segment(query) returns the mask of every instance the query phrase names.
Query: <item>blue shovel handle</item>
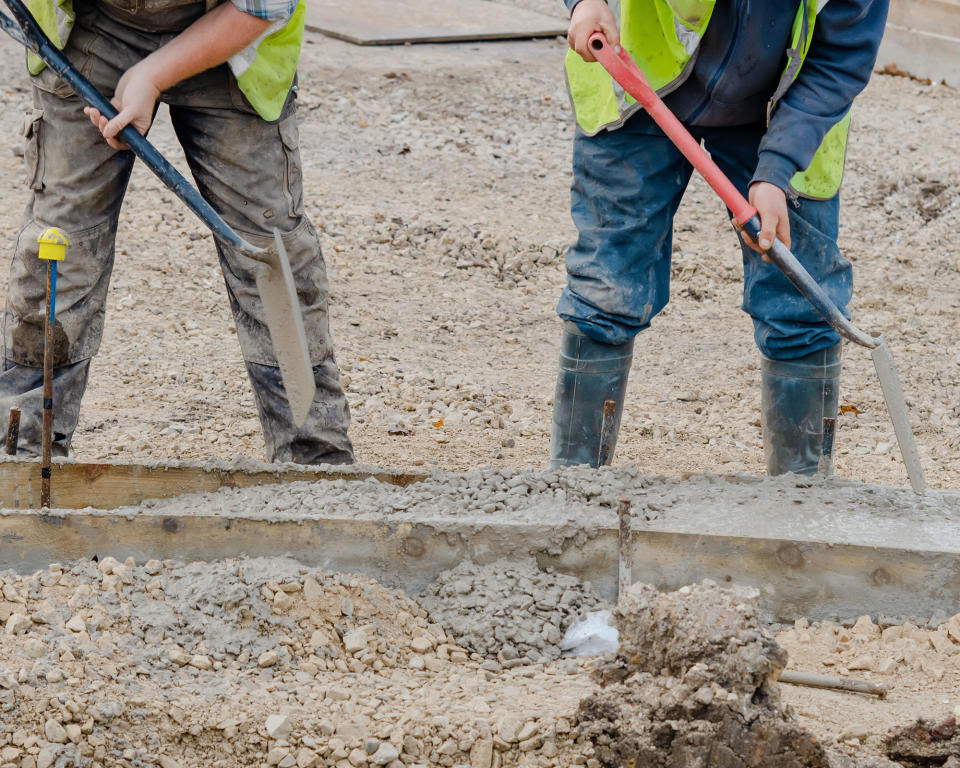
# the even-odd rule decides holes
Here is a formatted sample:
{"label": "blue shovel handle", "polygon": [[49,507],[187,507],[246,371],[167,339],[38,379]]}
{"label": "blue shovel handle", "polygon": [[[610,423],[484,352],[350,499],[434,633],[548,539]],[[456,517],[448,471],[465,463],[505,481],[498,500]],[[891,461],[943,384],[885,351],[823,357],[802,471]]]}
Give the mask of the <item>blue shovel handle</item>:
{"label": "blue shovel handle", "polygon": [[[128,125],[119,133],[119,137],[150,169],[176,195],[203,221],[220,241],[250,256],[263,253],[263,249],[257,248],[235,232],[200,194],[164,157],[153,145],[132,126]],[[3,0],[16,21],[0,13],[0,27],[12,37],[35,53],[54,71],[61,76],[86,103],[95,108],[109,120],[119,114],[116,109],[70,62],[66,57],[50,40],[20,0]]]}

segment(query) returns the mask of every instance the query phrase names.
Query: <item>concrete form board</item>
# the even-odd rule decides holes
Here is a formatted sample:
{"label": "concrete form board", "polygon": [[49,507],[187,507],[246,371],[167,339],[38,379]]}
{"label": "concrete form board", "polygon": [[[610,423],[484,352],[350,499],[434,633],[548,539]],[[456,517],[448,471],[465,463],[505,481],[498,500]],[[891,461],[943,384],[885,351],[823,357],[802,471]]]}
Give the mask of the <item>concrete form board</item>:
{"label": "concrete form board", "polygon": [[360,45],[382,45],[412,43],[451,42],[548,37],[566,34],[566,26],[563,20],[484,0],[374,0],[353,0],[349,3],[330,0],[311,0],[307,6],[307,29]]}
{"label": "concrete form board", "polygon": [[[169,462],[149,464],[132,464],[112,462],[81,462],[68,459],[53,459],[50,504],[57,509],[81,509],[92,506],[103,509],[137,505],[147,499],[158,499],[199,492],[212,492],[225,487],[231,488],[294,482],[339,479],[353,480],[374,477],[389,484],[404,485],[421,480],[425,475],[358,466],[341,469],[323,469],[290,464],[268,464],[247,460],[239,464],[228,462]],[[0,507],[7,509],[37,509],[40,505],[40,465],[38,459],[19,459],[7,457],[0,461]]]}
{"label": "concrete form board", "polygon": [[[108,554],[121,559],[132,555],[141,563],[148,559],[209,560],[245,554],[251,556],[290,555],[308,565],[368,575],[416,595],[441,572],[468,558],[480,563],[535,555],[541,564],[592,582],[603,596],[614,600],[618,573],[617,531],[612,528],[578,532],[557,543],[555,526],[513,522],[465,523],[449,519],[393,524],[380,520],[331,518],[276,522],[237,517],[142,514],[123,517],[107,513],[70,511],[49,516],[35,512],[10,512],[0,515],[0,566],[28,573],[52,563]],[[762,606],[782,622],[802,616],[818,619],[851,619],[868,612],[925,620],[937,612],[953,613],[960,602],[960,552],[956,546],[937,551],[838,543],[658,530],[635,530],[632,539],[633,578],[668,590],[709,577],[721,584],[748,584],[760,590]]]}

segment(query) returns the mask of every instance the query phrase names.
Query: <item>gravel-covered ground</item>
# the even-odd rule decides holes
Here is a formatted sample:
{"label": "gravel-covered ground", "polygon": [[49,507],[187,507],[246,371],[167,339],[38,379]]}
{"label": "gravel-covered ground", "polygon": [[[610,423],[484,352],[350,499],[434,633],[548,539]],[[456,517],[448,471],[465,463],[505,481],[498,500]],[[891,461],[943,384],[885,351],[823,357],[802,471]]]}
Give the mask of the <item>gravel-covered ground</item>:
{"label": "gravel-covered ground", "polygon": [[[353,412],[358,459],[397,468],[423,464],[457,471],[482,465],[539,466],[547,455],[559,325],[553,310],[563,278],[562,258],[573,232],[568,210],[571,122],[561,71],[563,40],[362,49],[312,35],[303,54],[301,114],[308,210],[321,230],[332,279],[334,330]],[[956,488],[960,479],[960,354],[956,343],[960,289],[957,251],[960,101],[954,89],[877,75],[857,104],[844,191],[842,246],[856,266],[855,318],[864,328],[884,330],[901,370],[931,485]],[[95,362],[75,444],[77,456],[122,458],[262,455],[262,440],[210,239],[200,224],[141,168],[135,175],[122,219],[104,346]],[[677,217],[673,302],[638,343],[617,461],[638,464],[647,474],[762,469],[757,356],[748,319],[741,311],[741,257],[720,205],[702,184],[694,183]],[[907,483],[867,352],[847,348],[836,468],[840,475],[886,483]],[[12,247],[24,202],[18,128],[30,96],[17,45],[2,38],[0,108],[0,240]],[[150,134],[163,151],[179,156],[164,115]],[[515,0],[518,4],[560,14],[559,3]]]}
{"label": "gravel-covered ground", "polygon": [[[468,565],[442,575],[426,597],[411,598],[363,577],[320,571],[283,558],[221,560],[209,563],[105,558],[54,564],[33,574],[0,573],[0,764],[7,768],[611,768],[593,721],[610,710],[580,704],[598,693],[594,659],[556,658],[551,649],[574,616],[550,610],[554,604],[594,606],[588,586],[538,570],[534,563],[500,563],[477,569]],[[933,629],[912,624],[880,628],[865,616],[851,628],[802,621],[777,637],[788,653],[787,667],[826,674],[867,678],[890,686],[886,699],[779,685],[779,695],[792,710],[773,705],[776,717],[808,729],[831,754],[830,762],[796,762],[821,768],[903,768],[883,761],[887,734],[924,716],[938,723],[954,713],[960,684],[960,614]],[[701,595],[717,595],[716,585],[688,586],[662,598],[677,607],[644,620],[674,656],[627,655],[654,675],[643,678],[661,697],[624,703],[650,716],[628,718],[632,727],[655,733],[663,721],[679,733],[717,721],[705,712],[713,701],[727,715],[751,708],[751,678],[721,678],[705,670],[728,664],[783,665],[787,655],[775,647],[769,627],[758,623],[751,598],[746,592],[733,593],[735,609],[717,612],[698,608]],[[517,587],[508,600],[494,584],[511,582]],[[753,616],[735,641],[740,613]],[[753,653],[749,645],[762,643],[770,655]]]}

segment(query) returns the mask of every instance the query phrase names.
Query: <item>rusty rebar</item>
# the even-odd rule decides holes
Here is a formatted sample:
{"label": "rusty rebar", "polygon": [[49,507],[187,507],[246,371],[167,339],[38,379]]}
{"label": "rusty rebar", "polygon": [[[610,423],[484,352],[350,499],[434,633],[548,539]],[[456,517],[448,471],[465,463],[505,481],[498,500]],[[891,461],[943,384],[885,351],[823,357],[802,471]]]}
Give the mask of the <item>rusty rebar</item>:
{"label": "rusty rebar", "polygon": [[598,466],[606,466],[612,463],[614,449],[617,435],[615,430],[616,412],[617,403],[612,400],[606,400],[603,405],[600,439],[598,454]]}
{"label": "rusty rebar", "polygon": [[632,526],[631,503],[630,498],[621,498],[619,502],[618,511],[619,533],[618,560],[618,600],[623,597],[632,583]]}
{"label": "rusty rebar", "polygon": [[17,455],[21,412],[19,408],[11,408],[9,412],[8,423],[8,427],[5,440],[5,451],[7,455]]}

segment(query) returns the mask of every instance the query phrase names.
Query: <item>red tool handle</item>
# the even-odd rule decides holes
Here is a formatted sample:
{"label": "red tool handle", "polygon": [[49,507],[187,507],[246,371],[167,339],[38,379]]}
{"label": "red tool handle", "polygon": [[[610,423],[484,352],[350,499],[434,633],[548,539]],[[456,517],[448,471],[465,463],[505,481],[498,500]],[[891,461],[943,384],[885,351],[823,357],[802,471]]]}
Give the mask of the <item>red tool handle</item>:
{"label": "red tool handle", "polygon": [[658,125],[721,198],[733,214],[735,222],[741,226],[757,215],[756,211],[730,181],[699,143],[667,107],[649,84],[644,75],[625,49],[618,47],[618,52],[614,52],[603,34],[598,32],[591,36],[588,43],[597,60],[624,89],[639,102]]}

